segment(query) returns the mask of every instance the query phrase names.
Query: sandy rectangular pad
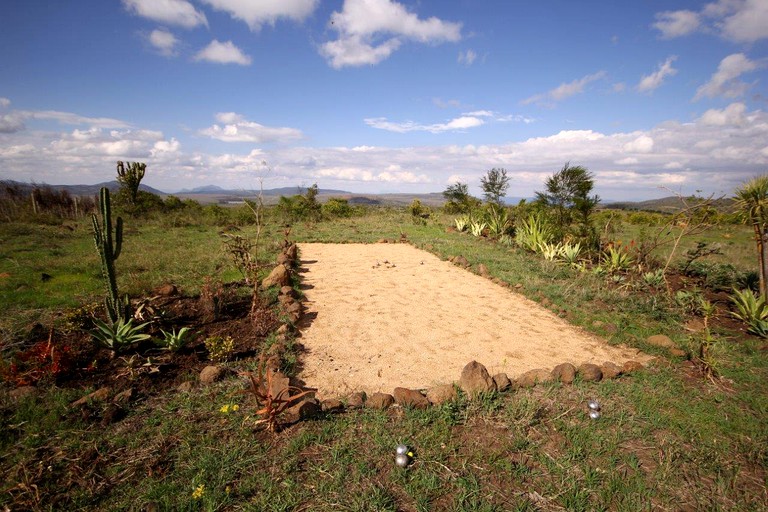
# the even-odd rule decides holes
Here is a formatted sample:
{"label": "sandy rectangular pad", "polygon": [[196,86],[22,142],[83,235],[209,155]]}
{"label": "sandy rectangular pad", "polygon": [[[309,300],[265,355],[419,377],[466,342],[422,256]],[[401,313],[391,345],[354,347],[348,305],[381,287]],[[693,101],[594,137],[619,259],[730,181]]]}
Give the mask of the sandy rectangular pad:
{"label": "sandy rectangular pad", "polygon": [[319,397],[342,396],[350,391],[391,392],[398,386],[423,389],[433,385],[457,381],[464,366],[473,359],[485,365],[490,373],[505,372],[512,378],[530,369],[551,367],[564,362],[601,364],[607,360],[620,364],[629,359],[645,360],[638,350],[608,345],[605,341],[572,326],[546,309],[514,292],[408,244],[300,244],[301,272],[305,290],[308,325],[302,329],[301,342],[307,350],[302,357],[303,369],[299,377],[309,386],[319,388]]}

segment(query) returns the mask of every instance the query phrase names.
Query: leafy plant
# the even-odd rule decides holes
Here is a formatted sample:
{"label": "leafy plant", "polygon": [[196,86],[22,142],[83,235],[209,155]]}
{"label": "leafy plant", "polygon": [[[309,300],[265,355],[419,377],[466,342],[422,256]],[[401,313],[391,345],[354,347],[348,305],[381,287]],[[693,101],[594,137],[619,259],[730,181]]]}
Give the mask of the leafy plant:
{"label": "leafy plant", "polygon": [[146,168],[146,164],[137,162],[127,162],[127,168],[122,161],[117,161],[117,180],[126,191],[130,200],[131,204],[136,204],[137,195],[140,183],[145,174]]}
{"label": "leafy plant", "polygon": [[615,246],[611,245],[603,255],[602,259],[602,263],[605,267],[607,271],[612,273],[617,272],[625,272],[629,270],[633,262],[632,256],[625,250],[619,246]]}
{"label": "leafy plant", "polygon": [[241,372],[242,376],[246,377],[248,386],[244,393],[249,393],[254,397],[259,408],[255,414],[261,418],[256,421],[257,424],[266,424],[268,431],[275,432],[279,426],[279,417],[289,408],[314,392],[313,390],[305,391],[293,386],[288,386],[275,393],[272,385],[273,371],[267,370],[265,378],[262,368],[257,373],[251,372]]}
{"label": "leafy plant", "polygon": [[467,228],[470,222],[469,216],[464,215],[454,219],[454,223],[456,228],[458,232],[464,232]]}
{"label": "leafy plant", "polygon": [[561,253],[561,244],[552,244],[543,242],[539,244],[538,250],[547,261],[553,261],[559,257]]}
{"label": "leafy plant", "polygon": [[573,244],[569,242],[565,242],[560,245],[560,249],[558,257],[565,263],[573,267],[577,265],[582,251],[582,247],[580,243]]}
{"label": "leafy plant", "polygon": [[506,209],[495,204],[491,203],[488,208],[486,218],[490,236],[497,238],[507,233],[510,227],[510,223],[509,214]]}
{"label": "leafy plant", "polygon": [[93,337],[100,345],[111,350],[114,354],[139,342],[150,338],[150,336],[141,332],[149,323],[144,323],[137,325],[133,325],[133,319],[125,321],[120,317],[117,322],[111,323],[105,322],[99,319],[94,319],[94,323],[97,328],[90,332]]}
{"label": "leafy plant", "polygon": [[664,274],[662,269],[658,269],[654,271],[649,271],[642,274],[642,280],[645,285],[651,288],[660,288],[665,285],[665,281]]}
{"label": "leafy plant", "polygon": [[175,328],[170,332],[162,330],[163,338],[158,343],[174,353],[182,348],[195,338],[195,334],[189,327],[182,327],[177,334]]}
{"label": "leafy plant", "polygon": [[210,360],[216,362],[222,362],[228,360],[234,349],[234,339],[230,336],[223,337],[221,336],[212,336],[205,339],[204,344],[208,351]]}
{"label": "leafy plant", "polygon": [[734,293],[730,298],[738,310],[730,313],[736,318],[744,322],[747,326],[747,331],[751,333],[764,338],[768,338],[768,305],[762,296],[758,298],[752,291],[746,289],[740,291],[733,289]]}
{"label": "leafy plant", "polygon": [[697,288],[690,291],[682,290],[678,290],[674,297],[675,304],[682,309],[685,314],[699,314],[701,311],[701,305],[705,300],[701,292]]}
{"label": "leafy plant", "polygon": [[697,338],[698,344],[698,360],[705,373],[710,378],[715,378],[718,374],[718,362],[712,350],[717,341],[712,335],[709,325],[709,320],[715,315],[716,309],[714,305],[709,301],[701,298],[699,302],[699,307],[704,319],[704,330],[702,336]]}
{"label": "leafy plant", "polygon": [[486,201],[500,206],[502,203],[502,197],[504,197],[509,186],[509,178],[505,169],[501,168],[500,169],[494,168],[486,172],[485,176],[481,177],[481,185]]}
{"label": "leafy plant", "polygon": [[522,247],[533,252],[537,252],[542,243],[548,243],[552,240],[553,236],[551,229],[540,214],[531,214],[527,219],[522,221],[516,232],[516,242]]}
{"label": "leafy plant", "polygon": [[486,222],[476,221],[472,221],[469,226],[470,232],[473,236],[478,237],[482,236],[487,226]]}

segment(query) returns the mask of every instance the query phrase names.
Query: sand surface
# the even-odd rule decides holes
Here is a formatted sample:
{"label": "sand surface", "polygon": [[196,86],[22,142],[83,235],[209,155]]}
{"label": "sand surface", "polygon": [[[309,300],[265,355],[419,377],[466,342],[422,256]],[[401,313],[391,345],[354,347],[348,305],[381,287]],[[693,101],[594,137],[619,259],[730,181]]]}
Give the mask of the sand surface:
{"label": "sand surface", "polygon": [[491,374],[505,371],[511,379],[533,368],[551,368],[563,362],[600,364],[609,360],[620,365],[629,360],[648,360],[639,350],[609,345],[603,340],[571,325],[551,312],[519,294],[407,244],[300,244],[301,271],[306,299],[306,311],[300,339],[306,350],[302,357],[303,369],[298,376],[306,385],[317,388],[319,397],[338,397],[357,390],[391,392],[398,386],[420,389],[459,380],[462,368],[474,359],[485,365]]}

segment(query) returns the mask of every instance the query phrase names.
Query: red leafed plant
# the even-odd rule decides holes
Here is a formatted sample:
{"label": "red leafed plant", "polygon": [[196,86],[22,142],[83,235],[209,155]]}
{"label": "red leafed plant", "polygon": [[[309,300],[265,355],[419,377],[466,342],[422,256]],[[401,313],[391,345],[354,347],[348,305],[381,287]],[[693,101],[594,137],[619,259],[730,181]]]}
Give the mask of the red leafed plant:
{"label": "red leafed plant", "polygon": [[314,392],[314,390],[305,391],[297,387],[291,386],[286,387],[273,395],[273,388],[272,381],[274,373],[270,369],[265,372],[261,367],[258,372],[241,372],[240,374],[248,379],[248,388],[243,392],[253,395],[259,408],[255,414],[260,417],[255,423],[259,424],[266,424],[267,429],[273,433],[279,429],[279,418],[286,410]]}
{"label": "red leafed plant", "polygon": [[4,378],[18,386],[31,385],[41,381],[54,381],[59,377],[71,371],[73,367],[73,361],[70,347],[63,345],[58,345],[53,342],[53,330],[51,330],[47,341],[38,342],[28,349],[16,355],[13,362],[4,369]]}

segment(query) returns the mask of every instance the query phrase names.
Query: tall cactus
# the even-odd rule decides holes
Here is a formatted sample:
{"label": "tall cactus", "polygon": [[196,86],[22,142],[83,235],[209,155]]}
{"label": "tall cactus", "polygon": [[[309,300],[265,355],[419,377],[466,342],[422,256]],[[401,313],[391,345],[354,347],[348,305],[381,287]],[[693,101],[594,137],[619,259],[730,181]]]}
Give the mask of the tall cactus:
{"label": "tall cactus", "polygon": [[117,181],[128,190],[130,197],[131,204],[135,204],[140,183],[144,176],[146,169],[146,164],[138,162],[128,162],[126,167],[122,161],[117,161]]}
{"label": "tall cactus", "polygon": [[125,322],[130,318],[130,303],[127,299],[121,300],[118,295],[115,267],[115,260],[119,257],[122,246],[122,229],[123,225],[122,218],[118,217],[116,221],[114,239],[112,233],[112,226],[110,196],[109,190],[104,186],[100,189],[99,206],[101,213],[101,222],[96,214],[92,214],[92,220],[95,245],[101,257],[102,271],[107,290],[105,304],[109,318],[114,325],[121,317]]}

